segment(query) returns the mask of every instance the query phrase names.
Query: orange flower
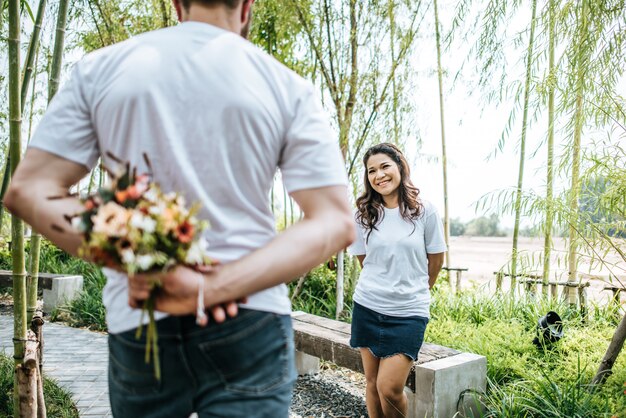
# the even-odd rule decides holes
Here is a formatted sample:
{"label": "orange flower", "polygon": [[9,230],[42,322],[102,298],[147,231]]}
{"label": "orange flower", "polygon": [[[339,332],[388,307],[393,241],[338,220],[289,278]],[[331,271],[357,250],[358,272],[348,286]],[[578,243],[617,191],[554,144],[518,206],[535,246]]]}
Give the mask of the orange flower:
{"label": "orange flower", "polygon": [[192,241],[195,231],[193,226],[188,221],[184,221],[184,222],[178,225],[174,232],[174,234],[178,239],[181,243],[188,243]]}
{"label": "orange flower", "polygon": [[86,210],[89,211],[90,211],[96,207],[96,205],[94,201],[91,199],[89,199],[85,201],[84,205]]}
{"label": "orange flower", "polygon": [[115,191],[115,197],[117,202],[121,204],[125,202],[128,196],[128,191],[126,190],[117,190],[119,191]]}

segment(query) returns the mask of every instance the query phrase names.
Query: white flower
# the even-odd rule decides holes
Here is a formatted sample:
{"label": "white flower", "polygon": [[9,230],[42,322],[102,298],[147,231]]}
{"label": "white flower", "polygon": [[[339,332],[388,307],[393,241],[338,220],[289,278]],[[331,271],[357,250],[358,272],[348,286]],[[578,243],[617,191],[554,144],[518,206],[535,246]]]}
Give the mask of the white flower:
{"label": "white flower", "polygon": [[158,192],[154,187],[150,187],[143,195],[143,198],[148,201],[151,202],[155,203],[157,201],[158,197]]}
{"label": "white flower", "polygon": [[165,205],[163,204],[158,204],[149,207],[148,212],[153,215],[159,215],[163,213],[165,209]]}
{"label": "white flower", "polygon": [[135,262],[135,255],[132,249],[128,248],[123,250],[120,253],[122,260],[125,264],[131,264]]}
{"label": "white flower", "polygon": [[204,264],[207,256],[208,243],[205,239],[201,239],[192,243],[186,255],[185,262],[189,264]]}
{"label": "white flower", "polygon": [[144,271],[148,270],[154,263],[155,259],[154,258],[151,254],[147,254],[145,255],[140,255],[136,257],[136,262],[140,269]]}
{"label": "white flower", "polygon": [[185,258],[185,262],[189,264],[201,264],[203,260],[203,250],[201,246],[200,246],[198,242],[193,242],[190,247]]}
{"label": "white flower", "polygon": [[127,223],[131,213],[123,207],[111,201],[105,205],[100,207],[97,213],[92,218],[93,224],[93,232],[98,233],[102,233],[108,236],[124,236],[127,232]]}
{"label": "white flower", "polygon": [[77,216],[72,218],[71,223],[72,228],[77,231],[82,233],[86,231],[86,227],[82,220],[80,216]]}
{"label": "white flower", "polygon": [[135,228],[140,229],[148,233],[153,233],[156,228],[156,221],[149,217],[144,215],[139,212],[134,212],[130,220],[130,225]]}

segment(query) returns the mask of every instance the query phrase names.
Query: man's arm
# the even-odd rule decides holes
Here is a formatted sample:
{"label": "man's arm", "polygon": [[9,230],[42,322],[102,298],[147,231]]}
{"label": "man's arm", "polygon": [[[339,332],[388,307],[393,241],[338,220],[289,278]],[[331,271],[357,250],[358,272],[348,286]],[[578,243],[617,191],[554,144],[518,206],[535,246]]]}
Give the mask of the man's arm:
{"label": "man's arm", "polygon": [[85,210],[77,197],[68,197],[69,189],[87,174],[89,170],[85,166],[36,148],[29,148],[14,174],[4,199],[5,207],[14,215],[20,218],[59,247],[73,255],[77,255],[78,249],[82,241],[82,236],[71,228],[64,216],[74,214]]}
{"label": "man's arm", "polygon": [[434,254],[427,254],[428,263],[429,285],[429,289],[433,288],[443,265],[444,259],[444,253],[436,253]]}
{"label": "man's arm", "polygon": [[[304,219],[290,227],[265,246],[236,261],[217,268],[213,271],[204,275],[205,285],[205,305],[210,306],[230,300],[235,300],[273,286],[290,281],[325,261],[333,254],[349,245],[355,237],[354,224],[347,197],[347,190],[345,186],[332,186],[293,192],[292,196],[304,213]],[[163,293],[161,298],[157,300],[156,309],[174,314],[187,314],[195,312],[199,273],[185,268],[178,268],[173,272],[161,278]],[[146,277],[138,276],[131,279],[131,304],[137,304],[148,297],[149,290]]]}

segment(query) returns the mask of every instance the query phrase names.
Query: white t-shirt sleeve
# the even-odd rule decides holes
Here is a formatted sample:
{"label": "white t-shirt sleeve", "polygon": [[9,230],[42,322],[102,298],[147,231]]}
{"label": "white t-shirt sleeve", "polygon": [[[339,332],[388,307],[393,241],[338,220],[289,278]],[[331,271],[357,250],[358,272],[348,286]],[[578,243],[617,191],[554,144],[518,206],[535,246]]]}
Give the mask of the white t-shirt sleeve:
{"label": "white t-shirt sleeve", "polygon": [[444,234],[443,225],[436,209],[430,203],[425,204],[424,221],[424,232],[425,246],[427,254],[435,254],[445,252],[447,251]]}
{"label": "white t-shirt sleeve", "polygon": [[279,164],[283,177],[283,181],[288,192],[313,188],[338,185],[347,185],[347,177],[343,160],[338,144],[338,139],[331,127],[329,117],[322,107],[320,100],[316,97],[312,85],[308,85],[306,89],[297,100],[294,116],[287,130]]}
{"label": "white t-shirt sleeve", "polygon": [[75,66],[70,78],[55,95],[29,143],[29,147],[37,148],[83,165],[90,169],[95,166],[100,154],[96,134],[93,126],[89,109],[84,92],[84,78],[80,72],[80,63]]}
{"label": "white t-shirt sleeve", "polygon": [[366,255],[365,235],[365,231],[363,227],[359,223],[355,221],[356,231],[356,235],[355,239],[352,244],[348,248],[348,253],[354,256],[361,255]]}

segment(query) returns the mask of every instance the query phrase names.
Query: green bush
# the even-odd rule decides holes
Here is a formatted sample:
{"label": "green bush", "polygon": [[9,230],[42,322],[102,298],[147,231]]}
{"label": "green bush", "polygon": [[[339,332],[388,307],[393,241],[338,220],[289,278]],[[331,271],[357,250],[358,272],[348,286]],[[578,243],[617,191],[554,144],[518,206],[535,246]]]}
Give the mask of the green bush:
{"label": "green bush", "polygon": [[[44,396],[46,405],[47,415],[50,418],[78,418],[79,414],[71,399],[70,395],[62,389],[53,381],[44,377]],[[6,356],[0,354],[0,418],[6,418],[13,417],[13,388],[14,364],[13,360]]]}
{"label": "green bush", "polygon": [[[489,385],[487,395],[488,417],[626,417],[626,396],[623,391],[626,380],[626,359],[622,353],[613,368],[613,374],[603,386],[595,388],[589,386],[615,330],[615,309],[608,307],[592,306],[587,318],[564,305],[539,297],[514,299],[508,295],[492,296],[473,293],[455,296],[446,285],[437,287],[434,293],[430,321],[425,340],[438,344],[487,356]],[[558,312],[564,320],[564,337],[559,341],[541,350],[531,343],[536,334],[537,320],[550,310]]]}
{"label": "green bush", "polygon": [[[298,296],[292,301],[293,309],[329,318],[335,318],[336,314],[336,271],[329,269],[327,264],[315,268],[307,274],[304,284]],[[351,319],[352,305],[352,298],[358,275],[359,268],[357,266],[358,262],[355,258],[347,257],[344,258],[344,310],[341,316],[342,321]],[[289,284],[290,290],[290,294],[293,294],[297,284],[297,280]]]}
{"label": "green bush", "polygon": [[[84,284],[83,290],[77,299],[64,306],[58,308],[52,315],[53,320],[61,319],[75,326],[86,327],[95,330],[106,331],[105,311],[102,301],[102,290],[106,282],[106,278],[98,267],[70,255],[46,240],[42,240],[40,252],[40,272],[56,274],[68,274],[83,275]],[[6,244],[0,248],[0,269],[11,269],[11,255]],[[27,239],[25,248],[27,255],[30,248],[30,243]]]}

